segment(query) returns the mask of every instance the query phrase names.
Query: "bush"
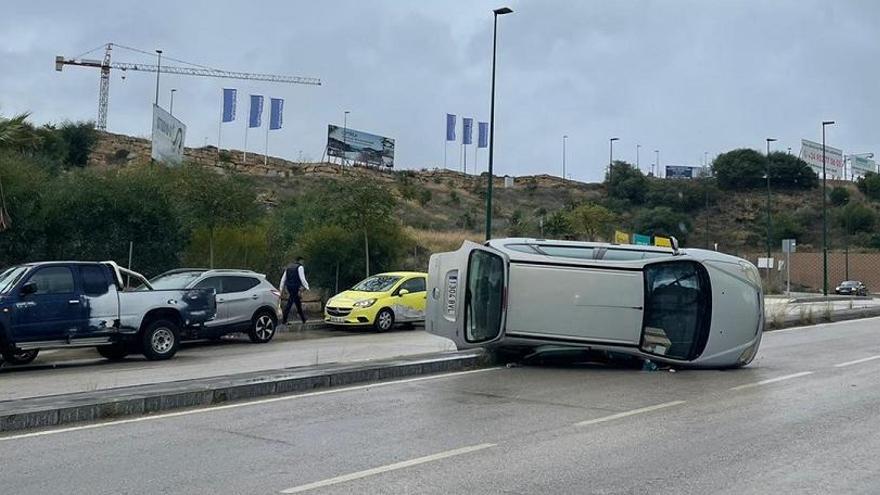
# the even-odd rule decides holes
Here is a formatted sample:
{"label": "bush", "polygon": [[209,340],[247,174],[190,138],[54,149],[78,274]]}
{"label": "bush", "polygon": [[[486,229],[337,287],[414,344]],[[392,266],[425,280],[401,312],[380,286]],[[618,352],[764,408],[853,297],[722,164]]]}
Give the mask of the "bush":
{"label": "bush", "polygon": [[713,162],[712,167],[713,174],[717,179],[719,188],[727,190],[734,190],[755,188],[765,184],[766,158],[755,150],[742,148],[718,155]]}
{"label": "bush", "polygon": [[819,183],[818,176],[806,162],[794,155],[782,152],[775,152],[770,154],[770,171],[771,187],[778,189],[792,189],[807,190],[817,187]]}
{"label": "bush", "polygon": [[857,181],[857,187],[865,196],[874,201],[880,201],[880,174],[872,172],[866,172],[865,177],[860,177]]}
{"label": "bush", "polygon": [[680,212],[694,212],[702,209],[706,206],[707,195],[710,204],[715,204],[719,192],[713,179],[705,179],[682,180],[655,180],[649,182],[644,204],[649,207],[658,207],[665,206]]}
{"label": "bush", "polygon": [[606,188],[609,198],[622,199],[630,202],[633,204],[643,204],[646,191],[648,184],[648,180],[640,170],[627,162],[621,161],[615,161],[606,176],[605,183]]}
{"label": "bush", "polygon": [[655,236],[661,236],[666,237],[675,236],[682,244],[686,241],[691,228],[691,221],[688,215],[674,211],[668,207],[661,206],[642,210],[635,215],[634,222],[635,231],[641,234]]}
{"label": "bush", "polygon": [[97,132],[92,122],[77,122],[75,123],[67,121],[62,124],[58,130],[58,134],[60,135],[66,146],[66,164],[70,166],[82,167],[86,166],[92,149],[97,141]]}
{"label": "bush", "polygon": [[612,211],[600,205],[592,203],[587,203],[574,208],[568,215],[568,221],[571,228],[571,232],[583,240],[596,240],[607,239],[606,235],[610,234],[611,227],[616,217]]}
{"label": "bush", "polygon": [[837,186],[832,189],[829,197],[832,205],[838,207],[846,205],[849,201],[850,195],[848,188]]}
{"label": "bush", "polygon": [[573,230],[566,210],[559,210],[552,213],[544,222],[544,237],[551,238],[565,239],[571,237],[573,234]]}
{"label": "bush", "polygon": [[844,228],[845,232],[849,234],[853,234],[861,232],[871,232],[876,221],[876,213],[870,208],[860,203],[850,203],[839,212],[837,217],[839,225]]}

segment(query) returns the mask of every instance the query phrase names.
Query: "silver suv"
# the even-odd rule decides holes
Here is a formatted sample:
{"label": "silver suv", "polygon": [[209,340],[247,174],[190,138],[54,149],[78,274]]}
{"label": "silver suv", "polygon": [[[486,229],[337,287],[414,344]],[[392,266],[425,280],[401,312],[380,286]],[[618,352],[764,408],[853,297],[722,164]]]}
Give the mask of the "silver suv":
{"label": "silver suv", "polygon": [[162,273],[150,281],[154,289],[214,289],[216,293],[216,317],[205,324],[205,330],[198,336],[216,338],[229,333],[246,332],[253,343],[267,343],[274,337],[277,324],[281,317],[280,299],[281,293],[267,280],[265,275],[248,270],[183,268]]}

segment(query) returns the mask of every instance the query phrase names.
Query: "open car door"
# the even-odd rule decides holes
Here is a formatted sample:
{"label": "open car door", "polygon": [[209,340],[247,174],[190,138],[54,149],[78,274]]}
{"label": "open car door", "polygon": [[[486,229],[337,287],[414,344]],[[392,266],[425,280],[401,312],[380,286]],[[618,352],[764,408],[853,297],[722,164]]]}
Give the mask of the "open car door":
{"label": "open car door", "polygon": [[429,262],[428,297],[426,311],[426,328],[428,332],[451,339],[459,349],[482,346],[499,340],[503,337],[506,318],[506,305],[508,281],[508,259],[506,255],[494,249],[466,241],[458,251],[432,255]]}

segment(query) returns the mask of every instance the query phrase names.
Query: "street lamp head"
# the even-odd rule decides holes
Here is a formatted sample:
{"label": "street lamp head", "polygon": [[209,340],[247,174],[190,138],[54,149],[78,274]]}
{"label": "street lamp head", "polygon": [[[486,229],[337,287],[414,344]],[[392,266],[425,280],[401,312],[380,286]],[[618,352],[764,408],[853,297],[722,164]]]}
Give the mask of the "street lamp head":
{"label": "street lamp head", "polygon": [[610,141],[617,141],[621,138],[616,137],[612,137],[614,138],[610,138]]}
{"label": "street lamp head", "polygon": [[512,13],[513,11],[511,8],[507,7],[502,7],[500,8],[494,9],[493,11],[495,15],[502,15]]}
{"label": "street lamp head", "polygon": [[824,126],[829,125],[831,125],[835,124],[835,121],[823,121],[822,124]]}
{"label": "street lamp head", "polygon": [[567,135],[563,135],[563,139],[567,139],[569,137]]}
{"label": "street lamp head", "polygon": [[161,54],[160,55],[164,52],[163,51],[158,49],[156,50],[155,50],[157,54]]}
{"label": "street lamp head", "polygon": [[775,138],[768,138],[765,140],[769,143],[770,142],[775,142],[778,140]]}

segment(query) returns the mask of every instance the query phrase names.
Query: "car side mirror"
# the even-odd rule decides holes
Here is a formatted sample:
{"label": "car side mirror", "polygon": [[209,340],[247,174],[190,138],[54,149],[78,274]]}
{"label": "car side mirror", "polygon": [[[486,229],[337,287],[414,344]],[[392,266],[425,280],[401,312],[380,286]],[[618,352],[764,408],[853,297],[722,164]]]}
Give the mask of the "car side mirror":
{"label": "car side mirror", "polygon": [[24,296],[36,293],[38,288],[36,282],[28,282],[21,287],[20,294]]}
{"label": "car side mirror", "polygon": [[411,292],[407,289],[401,289],[397,292],[399,296],[403,296],[410,293]]}

